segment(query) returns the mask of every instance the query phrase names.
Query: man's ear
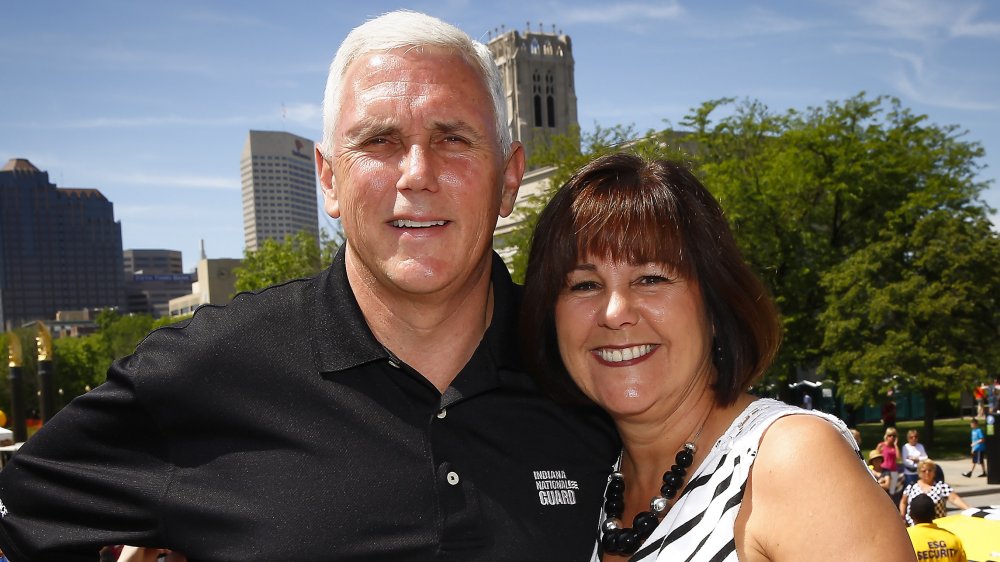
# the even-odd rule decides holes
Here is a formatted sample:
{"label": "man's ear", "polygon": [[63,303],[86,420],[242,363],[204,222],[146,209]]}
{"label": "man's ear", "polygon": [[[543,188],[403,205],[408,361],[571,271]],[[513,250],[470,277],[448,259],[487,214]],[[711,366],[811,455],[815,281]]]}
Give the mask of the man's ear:
{"label": "man's ear", "polygon": [[315,148],[315,157],[317,174],[319,178],[320,185],[324,200],[324,210],[330,217],[336,219],[340,217],[339,201],[337,195],[335,180],[331,164],[327,160],[324,156],[318,144]]}
{"label": "man's ear", "polygon": [[499,212],[499,216],[506,217],[512,213],[520,185],[523,177],[525,166],[525,155],[523,145],[517,141],[513,141],[511,149],[511,153],[506,162],[502,177],[503,183],[501,195],[501,203]]}

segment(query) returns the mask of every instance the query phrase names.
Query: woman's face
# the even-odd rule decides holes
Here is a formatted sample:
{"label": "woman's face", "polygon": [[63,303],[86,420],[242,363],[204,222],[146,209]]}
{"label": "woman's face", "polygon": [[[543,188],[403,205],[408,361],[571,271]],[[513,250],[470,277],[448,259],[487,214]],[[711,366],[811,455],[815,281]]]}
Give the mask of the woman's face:
{"label": "woman's face", "polygon": [[893,444],[896,442],[897,435],[898,434],[890,432],[886,432],[884,440],[888,443]]}
{"label": "woman's face", "polygon": [[617,419],[636,416],[666,419],[692,391],[704,388],[713,381],[714,373],[710,357],[712,334],[697,283],[680,277],[672,267],[661,263],[628,264],[587,256],[569,274],[555,306],[556,329],[561,357],[571,377],[586,395]]}
{"label": "woman's face", "polygon": [[918,468],[919,476],[920,480],[927,484],[933,484],[934,479],[936,470],[934,466],[928,465],[924,465]]}

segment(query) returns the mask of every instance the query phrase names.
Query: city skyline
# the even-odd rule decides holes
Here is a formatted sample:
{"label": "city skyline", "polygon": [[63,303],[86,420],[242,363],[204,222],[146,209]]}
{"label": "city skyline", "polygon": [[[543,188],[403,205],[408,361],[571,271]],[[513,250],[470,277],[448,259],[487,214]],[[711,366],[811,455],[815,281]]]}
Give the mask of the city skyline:
{"label": "city skyline", "polygon": [[182,1],[158,4],[105,0],[83,3],[50,1],[5,5],[8,28],[0,39],[0,69],[6,86],[0,92],[0,161],[26,157],[59,187],[96,188],[114,203],[125,249],[163,248],[183,251],[185,272],[197,263],[202,238],[211,258],[240,258],[244,252],[239,157],[249,130],[285,131],[314,140],[321,138],[321,105],[327,67],[345,33],[366,19],[403,6],[449,20],[484,43],[504,29],[560,30],[572,38],[579,123],[583,129],[633,124],[638,131],[676,126],[690,110],[708,100],[726,97],[759,100],[778,113],[843,100],[861,93],[899,97],[903,106],[939,125],[956,125],[987,150],[980,179],[994,181],[983,200],[1000,209],[1000,75],[995,58],[1000,49],[1000,2],[905,0],[774,2],[604,2],[514,1],[495,8],[467,1],[391,3],[306,2],[291,6],[255,1],[233,4]]}

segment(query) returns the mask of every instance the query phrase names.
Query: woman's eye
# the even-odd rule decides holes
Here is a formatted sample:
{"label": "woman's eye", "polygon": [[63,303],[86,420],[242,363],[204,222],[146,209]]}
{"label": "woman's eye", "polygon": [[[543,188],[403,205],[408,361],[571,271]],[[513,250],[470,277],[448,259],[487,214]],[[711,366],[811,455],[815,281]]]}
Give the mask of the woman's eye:
{"label": "woman's eye", "polygon": [[596,289],[598,285],[592,281],[583,281],[575,283],[571,283],[568,290],[575,292],[584,291],[588,291]]}
{"label": "woman's eye", "polygon": [[663,283],[668,283],[671,281],[665,277],[658,275],[647,275],[641,277],[637,280],[637,284],[646,286],[650,286],[657,285]]}

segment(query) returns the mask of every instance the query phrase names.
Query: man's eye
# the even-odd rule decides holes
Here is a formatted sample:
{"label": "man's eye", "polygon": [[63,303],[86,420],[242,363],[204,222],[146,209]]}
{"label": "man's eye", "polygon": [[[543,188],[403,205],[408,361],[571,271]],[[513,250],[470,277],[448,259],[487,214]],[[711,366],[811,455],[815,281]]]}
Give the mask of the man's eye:
{"label": "man's eye", "polygon": [[446,146],[453,147],[464,147],[468,145],[469,141],[464,137],[457,135],[446,135],[441,138],[441,143]]}

